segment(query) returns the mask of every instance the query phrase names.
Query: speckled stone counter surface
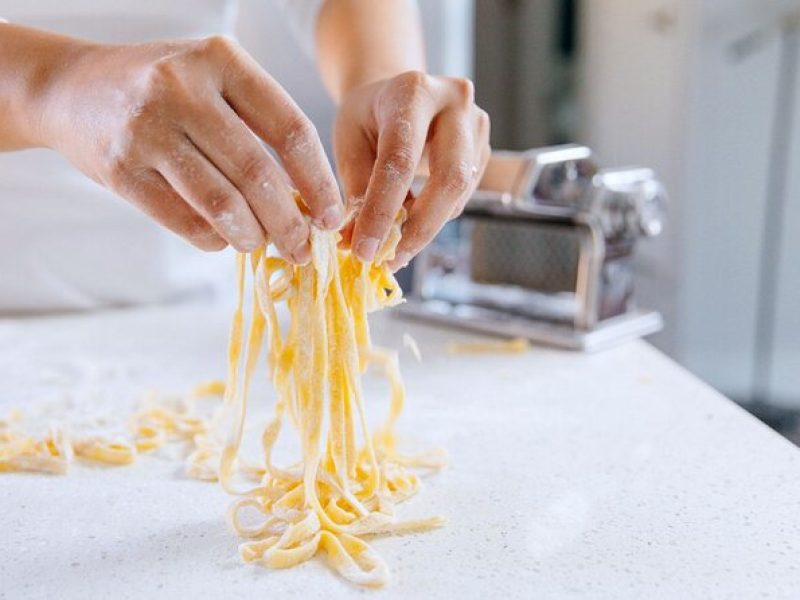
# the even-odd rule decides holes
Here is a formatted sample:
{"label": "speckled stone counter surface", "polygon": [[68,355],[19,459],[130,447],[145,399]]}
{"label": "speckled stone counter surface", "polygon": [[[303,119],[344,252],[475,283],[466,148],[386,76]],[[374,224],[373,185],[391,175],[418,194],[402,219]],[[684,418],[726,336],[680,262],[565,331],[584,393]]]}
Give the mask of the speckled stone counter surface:
{"label": "speckled stone counter surface", "polygon": [[[445,351],[446,342],[474,336],[381,317],[374,327],[379,342],[399,347],[402,332],[411,332],[426,359],[418,365],[407,351],[400,352],[410,399],[399,427],[408,450],[444,446],[452,459],[448,469],[425,479],[421,493],[400,508],[401,516],[445,515],[448,527],[424,534],[376,539],[373,543],[393,571],[390,585],[378,593],[357,589],[338,578],[318,559],[289,571],[273,571],[239,562],[236,539],[222,517],[230,499],[216,486],[186,479],[179,464],[163,457],[143,457],[131,468],[102,469],[77,465],[66,477],[0,474],[0,598],[383,598],[800,598],[800,451],[647,345],[640,341],[592,356],[540,349],[516,356],[450,356]],[[29,320],[0,320],[0,413],[10,406],[93,402],[124,418],[138,394],[147,389],[181,390],[206,379],[223,376],[228,317],[226,308],[194,306]],[[373,422],[385,409],[382,383],[369,382]],[[268,409],[270,392],[265,384],[255,389],[254,403]]]}

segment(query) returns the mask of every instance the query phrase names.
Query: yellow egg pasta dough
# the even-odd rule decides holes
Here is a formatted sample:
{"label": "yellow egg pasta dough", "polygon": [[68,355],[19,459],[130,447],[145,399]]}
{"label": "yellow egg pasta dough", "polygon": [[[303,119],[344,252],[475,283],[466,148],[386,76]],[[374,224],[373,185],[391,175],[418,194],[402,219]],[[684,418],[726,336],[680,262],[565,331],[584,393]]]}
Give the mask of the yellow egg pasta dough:
{"label": "yellow egg pasta dough", "polygon": [[[395,506],[418,491],[420,478],[408,467],[438,468],[444,462],[440,452],[411,457],[398,454],[393,427],[402,409],[405,394],[395,353],[372,346],[366,314],[401,302],[401,290],[384,261],[392,257],[399,235],[398,223],[373,264],[366,264],[337,247],[338,233],[312,230],[312,263],[295,267],[262,251],[238,258],[238,288],[240,295],[231,330],[229,378],[225,402],[236,415],[234,429],[222,452],[219,479],[227,491],[240,497],[229,508],[228,520],[244,541],[239,549],[244,560],[276,568],[292,567],[324,551],[331,566],[345,578],[362,586],[383,586],[388,580],[388,567],[364,539],[369,536],[428,529],[443,525],[440,517],[402,522],[395,516]],[[242,436],[249,387],[263,338],[269,337],[267,359],[270,375],[278,396],[274,418],[263,431],[264,470],[260,485],[242,490],[233,485],[234,469]],[[361,374],[371,363],[381,368],[391,383],[391,402],[388,420],[373,433],[368,428],[361,382]],[[271,459],[272,450],[286,420],[300,435],[302,459],[290,466],[276,466]],[[246,273],[252,272],[255,301],[246,337],[242,326]],[[286,302],[291,318],[284,332],[277,318],[276,302]],[[257,525],[244,525],[241,512],[251,509],[262,517]]]}
{"label": "yellow egg pasta dough", "polygon": [[[380,587],[389,581],[388,566],[367,542],[370,536],[426,530],[443,525],[441,517],[402,521],[396,517],[396,505],[414,495],[421,485],[414,468],[437,469],[445,463],[444,453],[435,451],[409,456],[398,453],[394,427],[404,405],[405,393],[399,370],[397,353],[371,345],[367,314],[402,302],[401,290],[385,262],[391,259],[400,236],[401,215],[372,264],[363,263],[348,251],[338,248],[339,234],[311,228],[312,261],[300,267],[270,254],[266,246],[249,255],[237,254],[237,302],[230,330],[227,382],[212,381],[196,386],[185,398],[161,398],[149,393],[129,420],[127,436],[69,435],[65,427],[54,427],[39,437],[25,433],[22,412],[14,411],[0,421],[0,472],[21,471],[64,474],[75,459],[115,466],[132,464],[138,456],[178,442],[187,446],[186,473],[200,480],[217,481],[236,498],[226,514],[229,524],[242,539],[240,554],[245,561],[276,568],[292,567],[321,553],[342,577],[361,586]],[[267,347],[265,364],[277,397],[272,419],[265,425],[261,437],[262,461],[249,461],[240,450],[246,422],[249,390],[263,345]],[[389,381],[391,393],[388,418],[375,431],[369,430],[362,388],[362,375],[371,364],[379,368]],[[274,448],[287,422],[299,438],[300,456],[290,465],[277,465],[273,459]],[[223,398],[212,415],[198,410],[197,401],[207,398]],[[285,303],[289,314],[288,326],[281,327],[277,305]],[[245,298],[252,291],[252,308],[245,328]],[[419,359],[417,346],[408,335],[404,342]],[[226,440],[219,435],[225,423],[232,425]],[[255,525],[242,516],[249,511],[256,516]]]}

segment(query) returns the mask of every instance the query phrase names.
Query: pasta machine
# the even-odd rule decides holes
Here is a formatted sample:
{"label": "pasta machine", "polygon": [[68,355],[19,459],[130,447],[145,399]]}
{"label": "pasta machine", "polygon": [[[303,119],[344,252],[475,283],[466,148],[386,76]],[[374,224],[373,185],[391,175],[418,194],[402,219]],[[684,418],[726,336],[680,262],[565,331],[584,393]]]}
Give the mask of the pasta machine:
{"label": "pasta machine", "polygon": [[494,152],[481,182],[461,217],[446,226],[431,245],[416,258],[405,278],[407,303],[397,308],[400,314],[570,349],[593,350],[658,331],[663,326],[659,312],[638,307],[634,295],[634,249],[640,238],[654,236],[661,232],[667,194],[650,168],[599,169],[590,148],[579,145],[565,145],[518,152]]}

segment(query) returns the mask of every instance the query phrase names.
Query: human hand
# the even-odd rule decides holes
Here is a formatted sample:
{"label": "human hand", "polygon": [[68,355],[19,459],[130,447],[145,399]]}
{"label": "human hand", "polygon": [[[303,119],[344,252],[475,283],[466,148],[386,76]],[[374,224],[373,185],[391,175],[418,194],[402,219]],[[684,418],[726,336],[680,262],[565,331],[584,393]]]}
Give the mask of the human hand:
{"label": "human hand", "polygon": [[[433,238],[447,221],[458,216],[480,180],[490,155],[488,114],[475,104],[472,83],[464,79],[430,76],[418,71],[409,72],[354,88],[344,95],[334,127],[334,146],[338,171],[342,178],[347,201],[364,202],[354,222],[344,234],[356,255],[364,261],[372,260],[381,242],[387,234],[400,208],[405,203],[408,213],[394,260],[388,265],[395,270],[403,267]],[[426,161],[429,166],[430,176],[419,197],[406,202],[415,173]]]}
{"label": "human hand", "polygon": [[[218,36],[200,40],[121,46],[85,44],[48,90],[41,121],[43,143],[59,151],[84,173],[130,201],[159,222],[204,250],[218,250],[230,244],[240,251],[252,251],[264,242],[266,233],[285,257],[300,264],[310,260],[308,224],[292,195],[293,186],[302,194],[313,222],[323,228],[336,229],[344,217],[338,187],[314,126],[280,85],[233,41]],[[279,157],[281,165],[265,150],[258,138],[266,142]]]}

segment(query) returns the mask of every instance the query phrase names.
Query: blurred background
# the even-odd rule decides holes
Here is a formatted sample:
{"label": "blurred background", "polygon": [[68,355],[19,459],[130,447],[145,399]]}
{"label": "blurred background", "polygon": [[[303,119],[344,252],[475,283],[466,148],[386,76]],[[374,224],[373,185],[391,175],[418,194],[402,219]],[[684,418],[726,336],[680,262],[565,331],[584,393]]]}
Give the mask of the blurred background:
{"label": "blurred background", "polygon": [[[431,72],[474,77],[478,101],[493,117],[492,143],[495,148],[521,149],[575,141],[589,145],[603,165],[641,165],[655,168],[671,195],[666,232],[637,248],[637,291],[641,304],[662,311],[667,326],[650,340],[693,372],[786,435],[800,441],[800,127],[797,62],[800,58],[800,0],[425,0],[421,0]],[[312,62],[302,55],[272,4],[258,0],[243,0],[239,20],[240,41],[291,91],[318,126],[328,148],[333,108],[317,79]]]}

